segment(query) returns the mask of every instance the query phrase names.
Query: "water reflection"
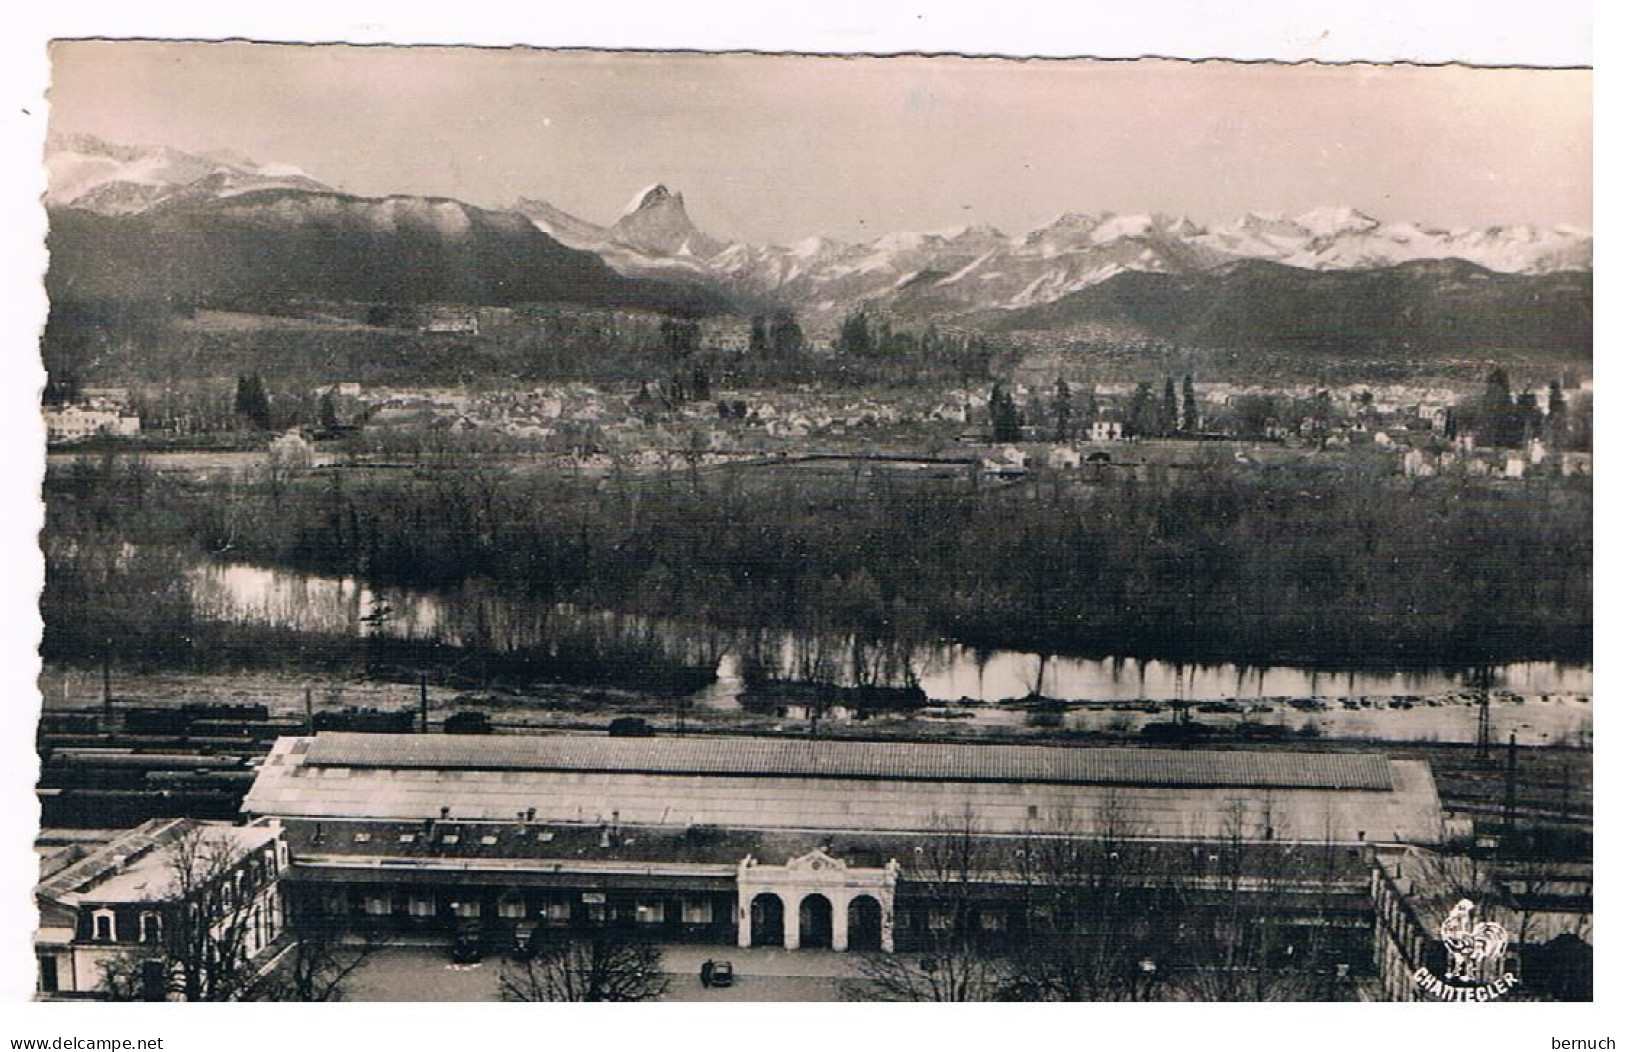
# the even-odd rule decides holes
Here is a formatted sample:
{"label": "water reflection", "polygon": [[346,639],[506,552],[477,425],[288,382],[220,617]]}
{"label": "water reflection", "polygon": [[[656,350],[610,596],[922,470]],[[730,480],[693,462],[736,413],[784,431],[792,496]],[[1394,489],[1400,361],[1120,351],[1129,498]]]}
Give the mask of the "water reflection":
{"label": "water reflection", "polygon": [[[190,579],[199,617],[212,620],[258,623],[336,636],[378,632],[401,638],[436,639],[455,645],[545,646],[554,633],[603,623],[623,639],[629,631],[659,645],[662,651],[718,668],[718,678],[697,701],[715,707],[737,707],[747,668],[775,678],[825,677],[828,682],[850,681],[855,660],[894,687],[916,682],[932,701],[997,701],[1038,695],[1067,700],[1124,701],[1139,699],[1206,701],[1450,694],[1472,690],[1471,671],[1322,671],[1288,666],[1256,667],[1225,663],[1201,665],[1124,657],[1082,659],[979,649],[952,643],[921,647],[902,653],[869,654],[854,660],[854,641],[759,632],[750,639],[730,639],[718,630],[668,625],[646,619],[547,606],[512,598],[488,586],[470,585],[457,594],[431,594],[398,590],[375,591],[356,579],[300,574],[240,564],[211,564],[195,568]],[[1527,695],[1592,693],[1592,669],[1549,662],[1522,662],[1495,669],[1491,687]]]}

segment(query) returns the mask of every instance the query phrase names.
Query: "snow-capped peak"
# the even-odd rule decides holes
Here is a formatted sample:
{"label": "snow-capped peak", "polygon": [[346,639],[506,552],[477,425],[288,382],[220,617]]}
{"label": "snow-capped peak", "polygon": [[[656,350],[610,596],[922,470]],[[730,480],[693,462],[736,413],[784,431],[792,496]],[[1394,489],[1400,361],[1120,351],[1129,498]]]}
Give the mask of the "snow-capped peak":
{"label": "snow-capped peak", "polygon": [[673,195],[663,183],[655,183],[644,188],[634,195],[620,213],[620,218],[625,218],[638,212],[657,208],[670,202],[681,208],[683,203],[681,193]]}
{"label": "snow-capped peak", "polygon": [[1324,237],[1350,233],[1366,232],[1378,226],[1377,220],[1356,209],[1348,207],[1320,207],[1296,216],[1295,222],[1316,237]]}

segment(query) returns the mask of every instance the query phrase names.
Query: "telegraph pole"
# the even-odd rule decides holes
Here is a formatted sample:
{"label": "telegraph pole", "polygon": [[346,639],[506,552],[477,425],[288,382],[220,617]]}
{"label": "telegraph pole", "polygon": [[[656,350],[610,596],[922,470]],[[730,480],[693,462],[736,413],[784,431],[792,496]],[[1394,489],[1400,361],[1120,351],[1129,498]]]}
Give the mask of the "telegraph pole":
{"label": "telegraph pole", "polygon": [[1508,746],[1505,796],[1504,805],[1502,842],[1504,845],[1515,827],[1517,802],[1517,751],[1516,734],[1509,734]]}

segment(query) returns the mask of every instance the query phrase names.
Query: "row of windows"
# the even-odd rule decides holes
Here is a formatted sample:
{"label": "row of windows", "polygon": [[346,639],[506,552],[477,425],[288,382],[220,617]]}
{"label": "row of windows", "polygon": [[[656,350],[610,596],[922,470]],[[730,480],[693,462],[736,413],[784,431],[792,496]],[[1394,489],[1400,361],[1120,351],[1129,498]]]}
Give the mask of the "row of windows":
{"label": "row of windows", "polygon": [[[634,902],[633,915],[639,923],[664,924],[669,915],[679,917],[684,924],[711,924],[715,918],[714,903],[709,899],[681,899],[675,911],[669,911],[667,899],[652,899]],[[554,923],[568,923],[572,918],[575,902],[572,898],[556,897],[532,905],[519,896],[504,896],[496,902],[495,913],[498,918],[508,920],[542,919]],[[415,918],[432,918],[438,915],[438,902],[433,896],[415,895],[399,896],[368,894],[361,901],[361,909],[367,916],[382,917],[401,912]],[[452,915],[461,919],[477,919],[482,916],[483,904],[479,899],[460,899],[447,902],[447,908]],[[607,905],[603,895],[587,892],[580,896],[587,920],[597,922],[607,919]]]}

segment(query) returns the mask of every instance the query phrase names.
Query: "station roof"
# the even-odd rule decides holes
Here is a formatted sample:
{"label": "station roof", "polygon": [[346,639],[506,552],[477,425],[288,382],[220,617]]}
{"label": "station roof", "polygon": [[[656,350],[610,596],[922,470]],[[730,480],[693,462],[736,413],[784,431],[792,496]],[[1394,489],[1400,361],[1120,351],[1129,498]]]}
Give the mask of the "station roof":
{"label": "station roof", "polygon": [[337,734],[277,741],[242,806],[246,814],[287,818],[513,820],[559,823],[816,831],[921,832],[968,811],[985,833],[1022,833],[1054,820],[1085,836],[1110,826],[1134,836],[1201,839],[1239,830],[1247,838],[1308,841],[1433,843],[1441,837],[1443,815],[1428,765],[1370,754],[868,743],[727,737],[657,739],[575,735],[491,737]]}
{"label": "station roof", "polygon": [[677,738],[618,738],[602,736],[445,736],[333,733],[311,739],[303,758],[307,765],[359,768],[608,772],[752,777],[775,776],[923,781],[1002,782],[1212,788],[1232,787],[1385,790],[1392,787],[1387,759],[1373,754],[1108,748],[813,740],[731,737]]}

